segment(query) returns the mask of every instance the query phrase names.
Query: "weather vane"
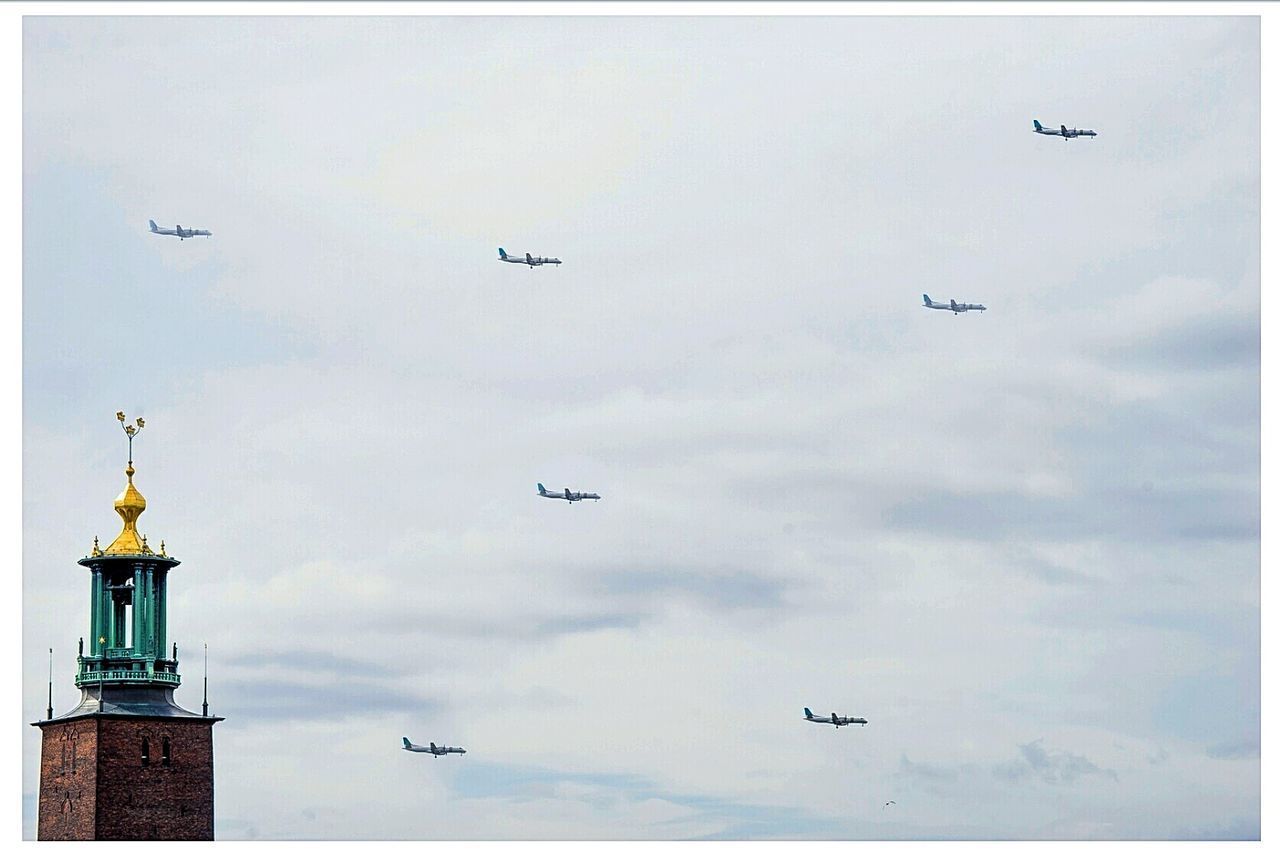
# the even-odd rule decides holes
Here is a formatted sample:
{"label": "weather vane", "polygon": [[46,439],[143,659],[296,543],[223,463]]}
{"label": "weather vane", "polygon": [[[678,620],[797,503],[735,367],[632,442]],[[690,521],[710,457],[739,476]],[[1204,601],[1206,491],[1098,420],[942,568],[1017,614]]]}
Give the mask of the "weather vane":
{"label": "weather vane", "polygon": [[129,465],[132,466],[132,442],[135,435],[141,431],[145,426],[144,418],[138,417],[134,425],[126,424],[126,417],[123,411],[117,411],[116,416],[117,420],[121,423],[123,430],[127,434],[129,443]]}

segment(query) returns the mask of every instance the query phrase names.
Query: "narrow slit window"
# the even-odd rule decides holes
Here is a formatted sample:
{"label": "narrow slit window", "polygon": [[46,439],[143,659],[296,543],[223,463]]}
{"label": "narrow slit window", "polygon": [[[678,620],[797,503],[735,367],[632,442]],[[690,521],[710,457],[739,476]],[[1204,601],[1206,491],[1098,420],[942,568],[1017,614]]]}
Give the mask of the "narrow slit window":
{"label": "narrow slit window", "polygon": [[171,765],[171,742],[169,737],[165,736],[162,740],[162,765],[167,766]]}
{"label": "narrow slit window", "polygon": [[149,738],[144,737],[142,741],[141,760],[143,766],[149,765],[150,756],[149,755]]}

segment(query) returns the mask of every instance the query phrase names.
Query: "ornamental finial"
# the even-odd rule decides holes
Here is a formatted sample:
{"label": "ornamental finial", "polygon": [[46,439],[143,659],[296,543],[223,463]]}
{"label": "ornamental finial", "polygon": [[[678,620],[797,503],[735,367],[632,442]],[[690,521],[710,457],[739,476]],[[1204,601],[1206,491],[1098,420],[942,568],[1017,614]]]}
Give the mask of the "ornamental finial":
{"label": "ornamental finial", "polygon": [[146,426],[143,418],[138,417],[133,425],[126,424],[127,419],[123,411],[117,411],[116,416],[128,438],[129,442],[129,467],[132,468],[132,443],[134,436],[138,433]]}
{"label": "ornamental finial", "polygon": [[126,469],[127,483],[125,490],[117,497],[114,503],[115,510],[122,518],[124,525],[123,530],[105,550],[106,555],[127,554],[145,554],[151,551],[145,546],[145,539],[140,541],[136,528],[137,519],[146,507],[146,500],[131,481],[135,471],[132,465],[132,442],[134,437],[145,425],[143,418],[137,418],[134,425],[126,424],[126,417],[123,411],[117,411],[116,416],[129,440],[129,461]]}

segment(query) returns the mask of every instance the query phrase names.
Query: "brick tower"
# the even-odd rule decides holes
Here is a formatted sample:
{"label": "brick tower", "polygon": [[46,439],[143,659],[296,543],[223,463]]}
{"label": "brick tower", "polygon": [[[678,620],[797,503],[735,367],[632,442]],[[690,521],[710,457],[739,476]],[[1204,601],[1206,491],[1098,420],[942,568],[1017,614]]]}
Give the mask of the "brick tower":
{"label": "brick tower", "polygon": [[180,682],[176,643],[167,658],[167,573],[181,562],[167,555],[163,543],[156,554],[135,526],[147,503],[133,483],[132,440],[145,423],[125,424],[124,413],[116,413],[129,439],[128,483],[113,505],[125,524],[122,531],[104,551],[95,537],[92,553],[78,562],[90,571],[90,643],[87,655],[81,638],[75,682],[82,694],[77,706],[63,715],[32,723],[42,730],[37,837],[42,840],[213,840],[214,793],[212,729],[222,718],[208,715],[207,697],[200,715],[181,708],[172,699]]}

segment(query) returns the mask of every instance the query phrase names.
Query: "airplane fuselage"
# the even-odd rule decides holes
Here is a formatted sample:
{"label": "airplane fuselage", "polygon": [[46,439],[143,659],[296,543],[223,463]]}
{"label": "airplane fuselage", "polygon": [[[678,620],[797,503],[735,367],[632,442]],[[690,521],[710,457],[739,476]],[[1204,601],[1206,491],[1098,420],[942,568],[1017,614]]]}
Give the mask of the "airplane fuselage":
{"label": "airplane fuselage", "polygon": [[823,716],[815,716],[806,708],[805,720],[812,723],[825,724],[830,724],[836,727],[847,726],[853,724],[858,724],[864,726],[868,723],[866,719],[858,717],[843,717],[833,713],[829,717]]}
{"label": "airplane fuselage", "polygon": [[1092,130],[1068,129],[1065,125],[1061,125],[1058,129],[1051,129],[1041,126],[1038,121],[1034,123],[1033,131],[1039,134],[1060,136],[1065,140],[1083,136],[1094,137],[1098,134]]}
{"label": "airplane fuselage", "polygon": [[957,314],[962,312],[975,311],[985,311],[986,307],[981,304],[958,303],[954,300],[950,300],[945,302],[936,302],[931,300],[927,295],[923,295],[924,299],[923,305],[927,308],[941,310],[947,310]]}
{"label": "airplane fuselage", "polygon": [[177,236],[182,240],[190,237],[199,236],[211,236],[211,231],[199,229],[185,229],[178,224],[174,229],[161,228],[157,226],[154,221],[149,221],[150,229],[151,233],[160,235]]}
{"label": "airplane fuselage", "polygon": [[437,757],[448,754],[465,754],[466,750],[462,748],[443,746],[436,746],[433,742],[426,746],[422,746],[411,743],[407,738],[403,739],[404,744],[402,749],[413,753],[428,753]]}
{"label": "airplane fuselage", "polygon": [[566,488],[561,492],[554,492],[546,490],[542,484],[538,484],[538,492],[539,496],[544,498],[565,500],[571,503],[577,501],[581,501],[585,499],[589,499],[598,501],[601,498],[599,494],[582,492],[574,492]]}
{"label": "airplane fuselage", "polygon": [[559,259],[536,257],[530,257],[529,259],[509,257],[501,260],[509,263],[524,264],[533,267],[548,264],[558,265],[562,263]]}
{"label": "airplane fuselage", "polygon": [[548,264],[558,265],[562,263],[558,258],[535,257],[528,253],[521,257],[507,254],[504,249],[499,248],[499,256],[501,261],[518,264],[523,264],[533,267]]}
{"label": "airplane fuselage", "polygon": [[542,496],[544,498],[565,500],[569,502],[581,501],[585,498],[598,499],[599,497],[594,495],[588,494],[570,493],[569,495],[559,494],[549,494]]}

